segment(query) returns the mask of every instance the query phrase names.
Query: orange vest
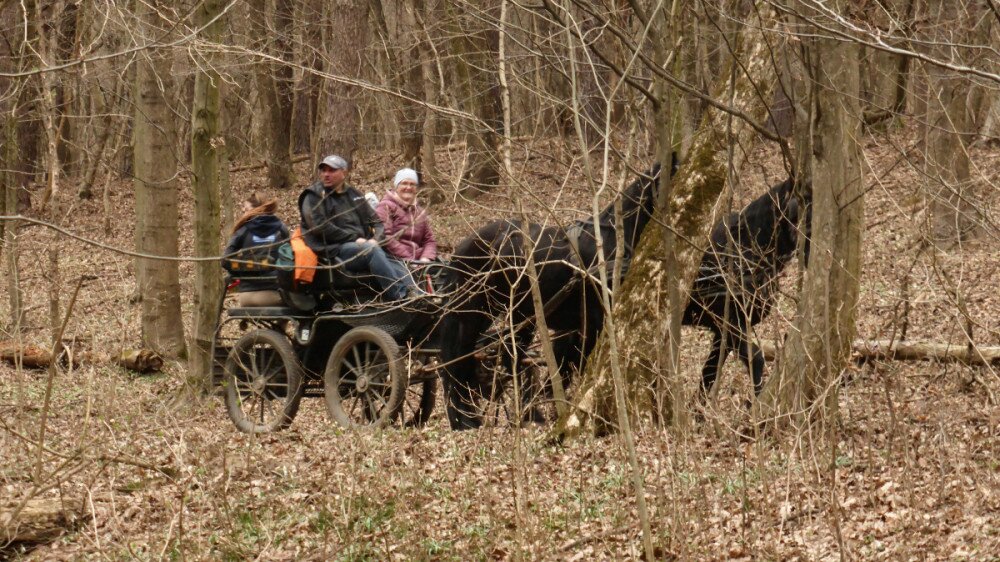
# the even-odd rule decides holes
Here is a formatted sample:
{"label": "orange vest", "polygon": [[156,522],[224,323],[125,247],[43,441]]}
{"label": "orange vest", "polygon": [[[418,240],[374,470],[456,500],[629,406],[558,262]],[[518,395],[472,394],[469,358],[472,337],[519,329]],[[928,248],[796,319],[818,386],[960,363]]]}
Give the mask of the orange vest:
{"label": "orange vest", "polygon": [[313,281],[318,263],[318,259],[317,255],[305,242],[301,234],[300,228],[296,227],[291,236],[290,242],[293,250],[295,264],[294,277],[294,285],[309,284]]}

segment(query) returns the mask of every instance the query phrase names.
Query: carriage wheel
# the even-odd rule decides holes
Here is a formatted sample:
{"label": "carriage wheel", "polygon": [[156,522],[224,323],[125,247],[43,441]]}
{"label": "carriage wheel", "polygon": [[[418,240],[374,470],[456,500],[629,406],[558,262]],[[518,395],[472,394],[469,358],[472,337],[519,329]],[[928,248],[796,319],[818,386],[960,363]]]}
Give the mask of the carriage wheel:
{"label": "carriage wheel", "polygon": [[384,427],[393,421],[400,411],[407,385],[407,378],[397,343],[388,333],[375,327],[363,326],[352,329],[339,339],[333,348],[324,373],[325,400],[330,416],[345,428],[362,426]]}
{"label": "carriage wheel", "polygon": [[225,365],[225,402],[229,416],[239,430],[248,433],[266,433],[283,429],[289,425],[297,412],[304,389],[301,365],[286,336],[271,329],[257,329],[243,335],[235,344],[230,352]]}
{"label": "carriage wheel", "polygon": [[420,427],[426,424],[432,414],[436,401],[437,379],[420,382],[412,383],[407,386],[398,421],[402,423],[404,427]]}

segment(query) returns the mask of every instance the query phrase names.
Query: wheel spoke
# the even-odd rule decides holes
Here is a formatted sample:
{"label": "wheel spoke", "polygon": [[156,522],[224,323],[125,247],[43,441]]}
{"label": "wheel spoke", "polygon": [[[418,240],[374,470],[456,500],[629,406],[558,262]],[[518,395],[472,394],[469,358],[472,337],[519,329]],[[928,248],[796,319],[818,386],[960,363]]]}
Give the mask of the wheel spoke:
{"label": "wheel spoke", "polygon": [[[373,422],[377,420],[379,416],[379,412],[376,408],[371,393],[365,393],[364,397],[366,405],[368,409],[368,419]],[[383,399],[383,404],[385,403]]]}
{"label": "wheel spoke", "polygon": [[[272,375],[281,372],[280,356],[275,350],[268,348],[263,349],[266,360],[265,364],[260,372],[269,381]],[[275,372],[272,367],[276,358],[279,360],[279,369]]]}
{"label": "wheel spoke", "polygon": [[[289,386],[287,382],[282,383],[268,383],[265,388],[268,397],[275,400],[283,398],[288,396],[288,392]],[[279,389],[283,388],[285,393],[279,393]]]}
{"label": "wheel spoke", "polygon": [[340,378],[340,382],[342,383],[346,382],[351,384],[355,383],[358,379],[363,373],[358,370],[355,366],[350,363],[345,359],[341,364],[347,367],[347,371],[353,374],[353,379],[349,379],[343,375],[346,374],[342,372]]}
{"label": "wheel spoke", "polygon": [[370,343],[366,345],[366,354],[367,364],[374,365],[376,360],[381,353],[381,349],[376,345]]}
{"label": "wheel spoke", "polygon": [[360,355],[359,349],[357,345],[354,345],[351,350],[355,360],[355,365],[363,370],[364,363],[361,358],[361,353]]}
{"label": "wheel spoke", "polygon": [[[362,403],[362,396],[356,396],[348,400],[350,407],[346,409],[349,418],[353,420],[355,417],[355,413],[358,409],[358,405]],[[362,409],[361,417],[363,418],[364,414]]]}
{"label": "wheel spoke", "polygon": [[383,396],[379,393],[369,392],[368,395],[376,397],[381,404],[381,406],[380,411],[388,406],[388,403]]}
{"label": "wheel spoke", "polygon": [[387,375],[389,371],[389,367],[388,362],[381,362],[377,363],[369,363],[368,367],[366,370],[371,378],[381,377],[386,378],[384,375]]}
{"label": "wheel spoke", "polygon": [[253,382],[260,374],[259,363],[259,358],[256,347],[249,351],[249,358],[250,368],[249,370],[250,378]]}

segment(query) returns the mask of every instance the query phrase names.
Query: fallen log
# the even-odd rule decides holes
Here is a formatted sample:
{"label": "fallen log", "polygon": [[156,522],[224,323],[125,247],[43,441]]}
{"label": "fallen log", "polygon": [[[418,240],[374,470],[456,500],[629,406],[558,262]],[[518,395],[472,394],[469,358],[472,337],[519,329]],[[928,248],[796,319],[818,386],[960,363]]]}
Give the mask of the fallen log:
{"label": "fallen log", "polygon": [[[150,349],[128,349],[120,351],[110,357],[106,354],[90,352],[81,353],[71,347],[74,342],[64,343],[61,347],[58,359],[61,364],[67,365],[71,356],[74,362],[96,364],[112,362],[117,365],[142,374],[157,372],[163,368],[164,360],[160,355]],[[5,341],[0,343],[0,361],[5,361],[15,365],[20,363],[23,368],[38,369],[45,369],[52,363],[52,351],[34,345]]]}
{"label": "fallen log", "polygon": [[[860,363],[871,360],[885,360],[914,361],[933,360],[945,362],[955,362],[975,366],[1000,365],[1000,347],[979,346],[975,347],[964,345],[928,342],[893,341],[883,340],[854,340],[852,347],[855,361]],[[761,343],[761,348],[767,360],[772,360],[776,357],[778,348],[774,342],[766,341]]]}
{"label": "fallen log", "polygon": [[45,499],[37,498],[28,500],[24,505],[6,502],[0,505],[0,546],[16,543],[40,543],[49,542],[71,529],[85,516],[82,500],[56,499]]}
{"label": "fallen log", "polygon": [[16,365],[20,363],[23,368],[46,368],[51,362],[51,351],[30,344],[26,344],[18,346],[10,342],[2,342],[0,345],[0,360]]}
{"label": "fallen log", "polygon": [[144,374],[161,371],[164,362],[161,356],[152,350],[144,349],[133,349],[131,350],[123,350],[116,358],[115,363],[123,367]]}
{"label": "fallen log", "polygon": [[[40,369],[47,368],[52,361],[52,350],[29,344],[6,341],[2,341],[0,345],[0,360],[16,365],[20,363],[23,368]],[[59,349],[58,360],[64,366],[68,364],[70,357],[76,356],[76,342],[64,340]]]}

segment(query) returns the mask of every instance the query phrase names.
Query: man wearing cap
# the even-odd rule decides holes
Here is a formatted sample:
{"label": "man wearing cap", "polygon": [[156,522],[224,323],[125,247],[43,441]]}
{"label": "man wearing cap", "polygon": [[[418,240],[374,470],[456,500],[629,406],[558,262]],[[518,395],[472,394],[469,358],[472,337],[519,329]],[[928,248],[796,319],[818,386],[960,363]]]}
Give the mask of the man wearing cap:
{"label": "man wearing cap", "polygon": [[320,180],[304,190],[299,199],[303,237],[311,249],[331,263],[337,258],[343,261],[347,269],[353,272],[369,272],[375,276],[389,299],[394,300],[405,298],[408,292],[415,289],[412,279],[402,265],[387,257],[380,245],[384,235],[383,225],[361,193],[346,183],[348,165],[345,159],[337,155],[330,155],[323,159],[318,166]]}

